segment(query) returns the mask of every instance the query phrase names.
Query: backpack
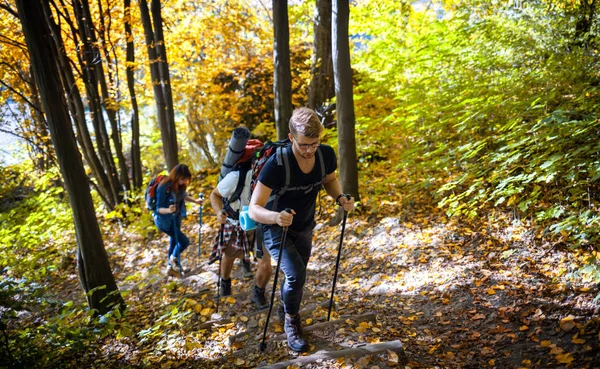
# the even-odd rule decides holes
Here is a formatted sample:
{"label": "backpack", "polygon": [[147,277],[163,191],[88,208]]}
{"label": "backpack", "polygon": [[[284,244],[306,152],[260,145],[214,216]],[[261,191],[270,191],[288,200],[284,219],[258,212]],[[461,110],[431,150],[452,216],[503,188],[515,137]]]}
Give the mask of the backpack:
{"label": "backpack", "polygon": [[145,193],[145,200],[147,210],[156,211],[156,190],[163,178],[168,177],[165,175],[158,175],[152,179],[148,184]]}
{"label": "backpack", "polygon": [[[292,144],[289,138],[284,138],[286,139],[275,141],[267,141],[256,156],[255,163],[252,170],[250,198],[257,183],[260,172],[270,157],[277,155],[276,159],[278,165],[283,165],[285,170],[285,177],[284,186],[277,191],[271,194],[267,203],[271,209],[276,209],[277,201],[286,191],[299,189],[296,187],[291,187],[291,174],[290,165],[291,146]],[[326,177],[324,160],[320,147],[318,147],[315,155],[320,164],[321,172],[321,181]]]}
{"label": "backpack", "polygon": [[234,139],[238,139],[234,143],[239,146],[241,141],[240,138],[233,137],[228,148],[228,154],[230,152],[237,156],[236,158],[237,162],[233,165],[227,165],[224,161],[219,178],[219,182],[224,178],[227,173],[238,171],[238,181],[234,192],[227,198],[223,198],[223,209],[225,209],[228,217],[235,220],[239,220],[239,210],[234,210],[230,204],[234,203],[239,200],[243,191],[247,174],[251,168],[254,156],[257,149],[262,148],[263,144],[259,139],[246,139],[242,150],[234,151],[231,144]]}
{"label": "backpack", "polygon": [[223,198],[223,209],[225,209],[228,217],[235,220],[239,220],[239,211],[242,209],[236,210],[232,208],[231,204],[236,202],[241,198],[241,194],[243,190],[247,174],[250,169],[252,161],[250,157],[250,160],[242,163],[237,163],[233,168],[232,166],[231,172],[237,171],[239,172],[238,181],[235,189],[233,193],[227,198]]}

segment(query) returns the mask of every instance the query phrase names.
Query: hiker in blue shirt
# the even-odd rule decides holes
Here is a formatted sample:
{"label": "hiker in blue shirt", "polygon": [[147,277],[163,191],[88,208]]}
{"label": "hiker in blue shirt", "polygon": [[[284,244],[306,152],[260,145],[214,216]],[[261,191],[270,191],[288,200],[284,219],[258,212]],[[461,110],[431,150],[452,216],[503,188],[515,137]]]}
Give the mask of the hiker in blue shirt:
{"label": "hiker in blue shirt", "polygon": [[191,173],[188,167],[183,164],[177,164],[171,171],[167,177],[163,178],[156,190],[156,200],[157,205],[156,210],[153,214],[155,224],[159,230],[169,235],[170,239],[170,245],[168,250],[167,275],[178,276],[183,274],[179,260],[180,255],[190,244],[188,237],[181,232],[181,220],[186,217],[185,201],[198,204],[202,204],[203,200],[191,198],[187,194],[186,189],[191,180]]}
{"label": "hiker in blue shirt", "polygon": [[[252,194],[249,209],[250,218],[262,224],[264,244],[271,257],[278,258],[284,227],[288,227],[286,242],[282,249],[281,266],[285,279],[281,289],[284,313],[284,328],[289,348],[297,352],[304,352],[308,350],[308,345],[302,334],[299,312],[306,276],[307,265],[311,255],[316,199],[320,189],[324,187],[327,193],[347,212],[354,209],[354,198],[348,199],[344,196],[335,172],[337,165],[335,153],[332,147],[319,143],[323,127],[314,111],[307,108],[297,108],[293,113],[289,123],[291,146],[287,148],[291,175],[289,188],[279,196],[270,200],[271,194],[277,194],[286,184],[286,167],[279,165],[275,154],[265,164],[258,176],[258,182]],[[291,208],[291,213],[286,212],[285,208]]]}

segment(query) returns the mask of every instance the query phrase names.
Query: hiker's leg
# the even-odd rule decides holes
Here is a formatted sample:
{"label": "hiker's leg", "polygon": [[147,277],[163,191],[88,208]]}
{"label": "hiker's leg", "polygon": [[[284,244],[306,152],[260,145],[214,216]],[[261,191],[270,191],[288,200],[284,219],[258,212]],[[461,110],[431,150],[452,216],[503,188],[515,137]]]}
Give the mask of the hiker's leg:
{"label": "hiker's leg", "polygon": [[175,223],[175,228],[174,232],[176,232],[177,244],[174,249],[173,254],[177,257],[179,257],[184,250],[188,247],[190,243],[189,239],[186,235],[182,233],[181,228],[181,218],[177,217]]}
{"label": "hiker's leg", "polygon": [[224,253],[221,262],[221,278],[227,280],[229,280],[235,259],[236,258],[233,258],[229,257],[225,254]]}
{"label": "hiker's leg", "polygon": [[[282,251],[281,268],[285,276],[285,280],[282,287],[282,298],[286,313],[290,315],[294,315],[298,313],[302,296],[306,275],[306,264],[310,256],[312,242],[307,242],[306,237],[293,237],[289,233]],[[281,227],[274,226],[265,231],[265,245],[272,257],[277,258],[279,251],[279,246],[282,239],[282,231]],[[299,252],[298,248],[302,249]]]}
{"label": "hiker's leg", "polygon": [[221,277],[227,281],[230,277],[231,273],[235,260],[243,257],[243,250],[239,250],[234,248],[233,246],[235,243],[237,236],[236,232],[233,232],[224,250],[221,265]]}
{"label": "hiker's leg", "polygon": [[175,234],[174,233],[172,228],[168,230],[161,229],[159,228],[160,231],[163,232],[169,236],[169,246],[168,250],[167,259],[168,260],[173,253],[176,246]]}
{"label": "hiker's leg", "polygon": [[256,284],[259,288],[264,289],[270,280],[273,273],[271,263],[271,258],[268,252],[264,252],[261,258],[259,258],[257,263],[256,278]]}

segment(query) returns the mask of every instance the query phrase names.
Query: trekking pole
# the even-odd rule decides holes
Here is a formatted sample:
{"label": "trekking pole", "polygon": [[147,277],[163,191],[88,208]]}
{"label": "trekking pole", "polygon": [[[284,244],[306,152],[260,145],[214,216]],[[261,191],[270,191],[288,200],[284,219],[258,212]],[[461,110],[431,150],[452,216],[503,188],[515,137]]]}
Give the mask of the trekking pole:
{"label": "trekking pole", "polygon": [[[282,252],[284,246],[286,241],[287,235],[288,227],[284,227],[283,232],[282,238],[279,249],[276,270],[274,278],[273,285],[270,302],[269,310],[267,315],[263,333],[262,341],[259,346],[260,351],[263,352],[266,347],[265,339],[266,337],[266,333],[269,321],[273,306],[275,293],[277,285],[277,281],[281,262]],[[289,207],[284,210],[289,213],[292,211]]]}
{"label": "trekking pole", "polygon": [[[217,298],[216,309],[215,314],[218,314],[219,303],[220,299],[220,289],[221,277],[222,253],[224,234],[224,230],[225,224],[223,223],[220,227],[219,241],[218,256],[219,261],[218,276],[218,281]],[[226,213],[225,209],[222,209],[220,213],[225,214]]]}
{"label": "trekking pole", "polygon": [[[340,262],[341,251],[343,240],[345,228],[347,217],[348,212],[344,210],[343,220],[341,233],[336,263],[333,282],[328,311],[327,321],[329,321],[333,304],[333,300],[334,294],[337,278],[338,270]],[[345,197],[350,201],[350,195],[346,194]]]}
{"label": "trekking pole", "polygon": [[[201,237],[202,233],[201,232],[202,224],[203,204],[201,204],[199,210],[199,220],[198,241],[198,247],[197,260],[196,269],[197,267],[198,269],[201,252]],[[204,200],[204,196],[201,192],[200,197],[201,201],[203,201]]]}

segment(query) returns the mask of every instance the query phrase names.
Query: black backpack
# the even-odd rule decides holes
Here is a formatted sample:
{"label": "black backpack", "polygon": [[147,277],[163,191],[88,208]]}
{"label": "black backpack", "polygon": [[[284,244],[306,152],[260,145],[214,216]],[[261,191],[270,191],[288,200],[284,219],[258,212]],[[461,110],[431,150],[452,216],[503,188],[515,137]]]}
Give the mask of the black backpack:
{"label": "black backpack", "polygon": [[[252,196],[252,193],[258,182],[258,176],[268,159],[274,155],[277,155],[276,159],[278,165],[283,165],[285,170],[285,177],[284,186],[276,192],[272,193],[267,203],[270,209],[276,209],[277,201],[286,191],[299,189],[296,187],[292,187],[291,182],[290,155],[294,155],[291,152],[291,146],[292,144],[289,138],[276,141],[267,141],[262,148],[256,155],[255,163],[252,171],[250,197]],[[326,177],[323,155],[322,155],[320,147],[318,147],[315,155],[320,164],[321,172],[321,181]]]}

